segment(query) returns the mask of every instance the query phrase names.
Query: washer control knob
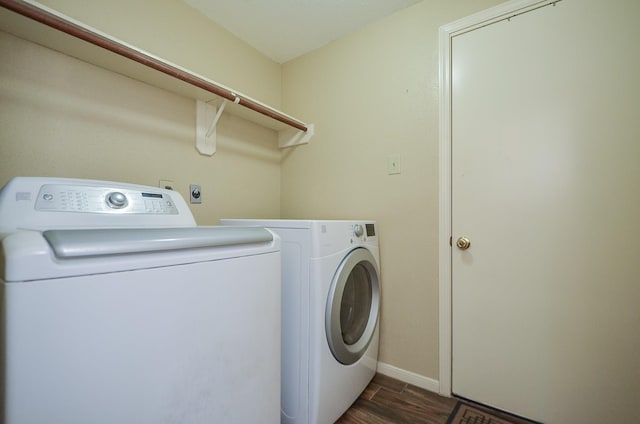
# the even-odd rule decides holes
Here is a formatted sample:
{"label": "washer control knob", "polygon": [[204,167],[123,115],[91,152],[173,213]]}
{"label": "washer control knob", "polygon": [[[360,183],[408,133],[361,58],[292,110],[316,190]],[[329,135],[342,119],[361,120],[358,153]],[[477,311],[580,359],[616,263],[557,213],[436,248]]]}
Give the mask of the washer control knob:
{"label": "washer control knob", "polygon": [[123,193],[119,192],[112,192],[107,195],[106,202],[108,206],[114,209],[120,209],[126,207],[128,203],[127,198]]}
{"label": "washer control knob", "polygon": [[357,237],[361,237],[364,233],[364,231],[362,225],[359,224],[355,224],[353,227],[353,231],[355,236]]}

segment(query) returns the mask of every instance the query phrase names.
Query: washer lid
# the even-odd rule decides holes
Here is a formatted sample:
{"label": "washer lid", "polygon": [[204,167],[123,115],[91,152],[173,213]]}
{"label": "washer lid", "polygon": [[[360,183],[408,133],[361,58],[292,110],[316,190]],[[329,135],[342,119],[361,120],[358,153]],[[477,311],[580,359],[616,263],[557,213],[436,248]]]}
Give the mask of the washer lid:
{"label": "washer lid", "polygon": [[263,228],[255,227],[188,227],[186,228],[150,228],[128,229],[89,229],[67,230],[52,230],[44,231],[43,235],[58,258],[69,258],[151,252],[248,244],[269,242],[273,241],[273,234]]}
{"label": "washer lid", "polygon": [[0,239],[0,280],[7,282],[20,282],[136,270],[223,260],[234,260],[238,258],[280,251],[280,238],[266,229],[253,227],[180,227],[173,228],[99,229],[31,231],[18,231]]}

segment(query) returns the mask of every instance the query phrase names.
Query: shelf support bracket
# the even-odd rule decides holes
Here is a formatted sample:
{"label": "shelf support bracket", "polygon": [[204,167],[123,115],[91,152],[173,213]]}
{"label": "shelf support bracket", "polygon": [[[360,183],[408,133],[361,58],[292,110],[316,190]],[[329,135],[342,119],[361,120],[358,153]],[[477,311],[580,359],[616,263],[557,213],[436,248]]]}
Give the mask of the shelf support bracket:
{"label": "shelf support bracket", "polygon": [[[216,152],[217,144],[217,133],[216,131],[218,122],[229,100],[224,99],[220,106],[216,110],[216,106],[196,99],[196,148],[200,154],[211,156]],[[234,103],[239,103],[241,97],[235,97]]]}
{"label": "shelf support bracket", "polygon": [[[219,118],[215,105],[210,104],[196,99],[196,148],[199,153],[203,155],[212,156],[216,151],[216,137],[215,124],[217,124],[216,116]],[[219,107],[219,112],[223,111],[223,107]]]}
{"label": "shelf support bracket", "polygon": [[296,146],[304,144],[308,144],[310,140],[314,134],[314,124],[307,124],[307,131],[298,130],[294,128],[281,130],[278,134],[278,140],[280,149],[290,148]]}

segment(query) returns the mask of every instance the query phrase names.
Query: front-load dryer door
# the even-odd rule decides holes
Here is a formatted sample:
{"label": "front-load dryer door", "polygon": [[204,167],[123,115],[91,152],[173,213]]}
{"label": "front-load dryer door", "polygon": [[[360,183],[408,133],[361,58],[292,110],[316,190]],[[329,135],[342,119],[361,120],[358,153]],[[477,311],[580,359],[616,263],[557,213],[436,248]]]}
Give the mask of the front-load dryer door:
{"label": "front-load dryer door", "polygon": [[378,271],[374,258],[370,251],[364,248],[358,248],[351,251],[343,260],[338,268],[331,285],[326,308],[325,322],[328,344],[333,355],[341,363],[347,365],[355,363],[364,355],[374,335],[379,314],[380,296],[379,278]]}

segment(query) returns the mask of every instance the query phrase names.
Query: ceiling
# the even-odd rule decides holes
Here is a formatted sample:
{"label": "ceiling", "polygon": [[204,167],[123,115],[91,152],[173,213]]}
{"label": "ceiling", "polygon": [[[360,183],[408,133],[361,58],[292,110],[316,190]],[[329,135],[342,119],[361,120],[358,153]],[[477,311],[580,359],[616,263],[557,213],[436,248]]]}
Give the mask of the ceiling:
{"label": "ceiling", "polygon": [[212,20],[278,63],[283,63],[322,46],[349,33],[361,28],[374,21],[422,0],[183,0],[188,4],[201,12]]}

